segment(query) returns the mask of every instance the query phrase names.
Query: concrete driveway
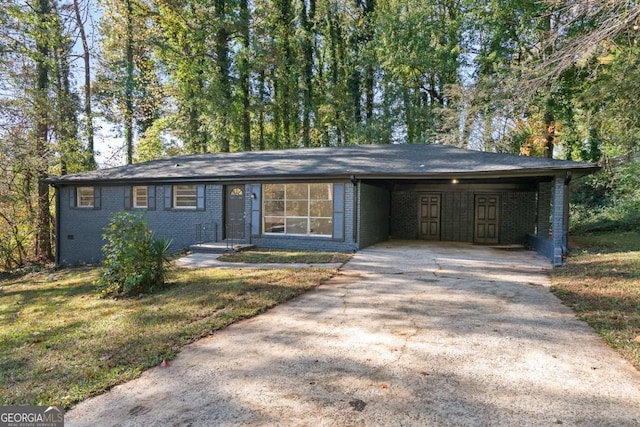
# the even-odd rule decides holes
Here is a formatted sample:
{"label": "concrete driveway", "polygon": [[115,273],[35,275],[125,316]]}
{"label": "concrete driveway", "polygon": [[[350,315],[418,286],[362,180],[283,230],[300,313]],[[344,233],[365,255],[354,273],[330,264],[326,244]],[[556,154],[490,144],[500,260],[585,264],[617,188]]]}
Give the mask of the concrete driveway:
{"label": "concrete driveway", "polygon": [[377,245],[359,252],[335,279],[315,290],[255,318],[237,324],[185,348],[169,367],[151,369],[139,378],[78,405],[66,415],[67,426],[129,425],[144,426],[264,425],[337,426],[347,425],[502,426],[529,425],[640,426],[640,373],[610,349],[587,325],[580,321],[548,291],[550,262],[531,252],[500,250],[460,244],[427,245],[414,242],[396,242]]}

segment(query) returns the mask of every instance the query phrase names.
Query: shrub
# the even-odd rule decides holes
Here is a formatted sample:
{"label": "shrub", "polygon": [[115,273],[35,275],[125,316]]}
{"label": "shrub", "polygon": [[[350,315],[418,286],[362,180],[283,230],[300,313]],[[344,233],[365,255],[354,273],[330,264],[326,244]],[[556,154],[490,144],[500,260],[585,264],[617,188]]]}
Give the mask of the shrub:
{"label": "shrub", "polygon": [[149,230],[146,220],[139,214],[121,212],[114,215],[105,228],[103,236],[106,242],[102,249],[105,256],[103,263],[103,269],[97,283],[103,295],[131,295],[152,292],[164,285],[170,265],[169,252],[171,241],[163,238],[154,238],[153,233]]}
{"label": "shrub", "polygon": [[601,231],[640,231],[640,161],[631,161],[627,163],[615,166],[610,170],[604,170],[580,180],[572,190],[571,211],[571,231],[576,234]]}

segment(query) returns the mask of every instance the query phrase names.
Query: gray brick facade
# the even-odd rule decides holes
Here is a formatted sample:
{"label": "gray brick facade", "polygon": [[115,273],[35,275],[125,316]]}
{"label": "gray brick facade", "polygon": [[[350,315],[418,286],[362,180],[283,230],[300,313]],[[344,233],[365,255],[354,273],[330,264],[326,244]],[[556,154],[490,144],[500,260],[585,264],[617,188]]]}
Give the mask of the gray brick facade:
{"label": "gray brick facade", "polygon": [[552,210],[552,222],[551,226],[552,230],[552,241],[554,250],[552,259],[555,265],[561,265],[564,253],[566,252],[567,242],[567,224],[566,219],[568,199],[568,190],[563,177],[556,177],[553,183]]}
{"label": "gray brick facade", "polygon": [[[492,193],[500,194],[500,230],[499,235],[501,244],[526,244],[528,234],[535,232],[536,210],[536,193],[531,191],[504,191]],[[441,240],[448,241],[473,242],[474,212],[474,191],[437,191],[441,196]],[[418,239],[418,226],[419,192],[415,190],[392,191],[391,198],[391,218],[390,225],[392,239]],[[488,193],[484,190],[478,190],[478,193]]]}
{"label": "gray brick facade", "polygon": [[[339,211],[334,211],[334,232],[332,237],[272,235],[262,233],[260,192],[261,184],[256,182],[245,185],[245,242],[268,248],[321,250],[350,252],[387,239],[418,239],[419,194],[429,189],[425,186],[415,189],[390,190],[386,187],[361,182],[355,185],[348,181],[335,181],[335,187],[339,187],[343,206]],[[500,221],[499,244],[524,244],[528,235],[537,235],[541,240],[534,247],[547,248],[542,251],[557,263],[561,262],[566,246],[566,220],[564,214],[566,199],[566,187],[562,178],[556,178],[553,183],[540,183],[536,191],[492,191],[500,196]],[[101,203],[98,209],[73,207],[71,186],[57,187],[59,200],[58,259],[60,264],[94,263],[102,258],[103,230],[113,214],[125,209],[128,186],[122,185],[96,186]],[[179,251],[199,242],[220,241],[224,239],[224,218],[225,186],[221,184],[202,184],[204,192],[202,209],[175,209],[166,204],[165,197],[172,187],[168,184],[151,186],[155,201],[155,209],[139,209],[156,235],[173,239],[172,250]],[[434,191],[442,196],[441,240],[473,242],[475,194],[487,193],[487,189],[471,187],[461,191]]]}
{"label": "gray brick facade", "polygon": [[391,194],[391,208],[390,231],[391,237],[395,239],[418,239],[418,193],[415,191],[393,191]]}
{"label": "gray brick facade", "polygon": [[[100,186],[101,204],[100,209],[71,207],[72,187],[61,187],[57,189],[60,198],[59,223],[59,251],[58,258],[60,264],[94,263],[102,259],[101,247],[104,243],[102,236],[104,227],[115,213],[125,210],[125,192],[129,186]],[[172,239],[172,251],[179,251],[198,241],[197,233],[209,234],[212,241],[216,232],[214,227],[222,225],[222,185],[205,185],[205,210],[165,209],[163,203],[166,186],[154,186],[156,205],[155,209],[133,209],[132,212],[140,212],[146,219],[151,230],[158,236]]]}
{"label": "gray brick facade", "polygon": [[551,226],[550,228],[551,212],[551,206],[552,186],[552,182],[543,182],[538,184],[537,221],[537,228],[536,232],[537,236],[545,238],[550,238]]}
{"label": "gray brick facade", "polygon": [[387,241],[389,238],[389,209],[390,197],[389,190],[375,186],[362,183],[359,186],[359,200],[358,209],[360,213],[359,232],[359,247],[363,248],[382,241]]}
{"label": "gray brick facade", "polygon": [[500,242],[504,244],[526,244],[527,240],[527,235],[535,233],[536,209],[536,192],[505,192],[501,194],[501,231]]}

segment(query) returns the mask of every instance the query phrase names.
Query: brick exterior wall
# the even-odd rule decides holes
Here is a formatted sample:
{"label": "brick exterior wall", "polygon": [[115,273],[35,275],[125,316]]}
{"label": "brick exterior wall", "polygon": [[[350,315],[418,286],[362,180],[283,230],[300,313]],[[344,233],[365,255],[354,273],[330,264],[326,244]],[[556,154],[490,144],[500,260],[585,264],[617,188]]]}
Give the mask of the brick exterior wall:
{"label": "brick exterior wall", "polygon": [[551,227],[550,226],[551,208],[552,186],[552,182],[544,182],[539,184],[538,189],[537,218],[537,231],[536,235],[541,238],[547,239],[550,238]]}
{"label": "brick exterior wall", "polygon": [[391,194],[391,207],[390,234],[393,239],[418,239],[418,194],[414,191],[393,191]]}
{"label": "brick exterior wall", "polygon": [[[536,217],[536,192],[507,192],[495,192],[500,195],[500,244],[526,244],[526,235],[535,231]],[[441,201],[441,236],[443,241],[454,241],[473,242],[474,212],[474,192],[459,192],[443,191]],[[417,191],[406,190],[391,192],[391,236],[395,239],[418,239],[418,219],[419,197]],[[483,194],[491,191],[482,191]]]}
{"label": "brick exterior wall", "polygon": [[390,192],[386,189],[363,183],[359,186],[360,191],[359,204],[360,219],[359,228],[359,247],[363,248],[382,241],[387,241],[389,238],[389,214]]}
{"label": "brick exterior wall", "polygon": [[500,236],[500,243],[505,244],[526,244],[527,240],[527,234],[532,234],[535,232],[536,216],[536,192],[503,192],[501,195],[501,202],[500,221],[501,225]]}
{"label": "brick exterior wall", "polygon": [[[101,209],[70,208],[70,187],[62,187],[58,189],[60,198],[59,225],[59,252],[58,257],[60,264],[96,263],[102,259],[101,247],[104,243],[102,236],[104,228],[114,214],[124,210],[125,189],[129,186],[100,186],[101,196]],[[147,220],[150,228],[156,235],[172,239],[172,251],[181,250],[196,242],[198,227],[213,240],[215,233],[214,227],[218,227],[218,237],[222,221],[223,190],[221,185],[205,185],[205,210],[182,210],[176,209],[164,210],[164,186],[154,186],[155,192],[156,208],[153,210],[135,209],[131,212],[141,212]]]}
{"label": "brick exterior wall", "polygon": [[[382,188],[362,183],[357,188],[349,182],[344,182],[344,238],[267,235],[251,236],[251,184],[246,185],[246,227],[245,240],[259,247],[290,249],[306,249],[350,252],[390,238],[401,239],[416,239],[418,235],[418,192],[410,190],[390,192]],[[59,188],[60,205],[59,216],[59,263],[64,264],[93,263],[102,259],[103,229],[114,213],[124,210],[125,189],[129,186],[101,186],[101,209],[71,208],[69,198],[71,193],[68,186]],[[551,184],[541,185],[536,201],[536,192],[501,192],[500,221],[500,243],[525,243],[527,234],[534,234],[537,219],[538,232],[544,231],[545,212],[553,210],[553,223],[549,225],[553,232],[554,260],[561,259],[565,242],[563,209],[566,190],[562,179],[557,179],[553,186],[553,197]],[[156,235],[173,239],[172,250],[181,250],[200,241],[219,241],[223,238],[224,218],[224,186],[219,184],[205,185],[205,210],[164,210],[165,185],[154,186],[156,205],[154,210],[140,210]],[[473,205],[467,207],[473,216]],[[543,203],[547,196],[552,203]],[[442,222],[447,221],[447,216],[443,215]],[[359,197],[354,193],[359,187]],[[469,233],[460,233],[461,238]]]}
{"label": "brick exterior wall", "polygon": [[554,251],[552,260],[555,265],[561,265],[563,256],[566,249],[567,239],[566,233],[565,214],[566,202],[568,190],[563,177],[556,177],[553,183],[552,224],[552,240]]}

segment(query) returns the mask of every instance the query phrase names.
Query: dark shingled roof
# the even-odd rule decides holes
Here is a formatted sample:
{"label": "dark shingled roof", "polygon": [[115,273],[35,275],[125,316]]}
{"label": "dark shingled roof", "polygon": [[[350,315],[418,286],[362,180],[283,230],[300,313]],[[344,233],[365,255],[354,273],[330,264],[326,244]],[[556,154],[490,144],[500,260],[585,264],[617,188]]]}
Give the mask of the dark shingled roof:
{"label": "dark shingled roof", "polygon": [[388,178],[434,179],[451,177],[486,178],[529,176],[549,176],[571,170],[576,176],[591,173],[599,169],[597,164],[483,152],[435,144],[398,144],[394,145],[371,145],[302,149],[205,154],[177,157],[53,178],[48,181],[56,185],[100,182],[173,181],[187,180],[192,181],[259,180],[302,178],[348,178],[354,176],[365,179]]}

